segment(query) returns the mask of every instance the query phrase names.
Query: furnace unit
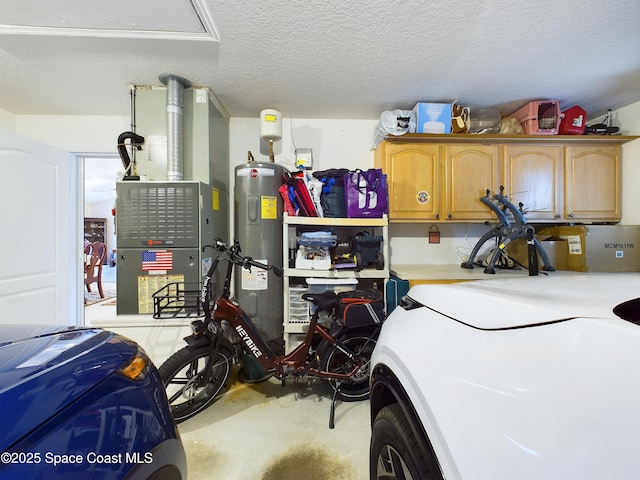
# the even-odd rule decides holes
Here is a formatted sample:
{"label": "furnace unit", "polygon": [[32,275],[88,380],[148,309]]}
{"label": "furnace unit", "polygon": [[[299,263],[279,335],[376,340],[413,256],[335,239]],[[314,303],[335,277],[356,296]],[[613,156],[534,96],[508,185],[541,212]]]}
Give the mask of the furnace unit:
{"label": "furnace unit", "polygon": [[[180,284],[182,289],[198,289],[214,252],[204,246],[213,244],[216,237],[229,241],[229,133],[228,118],[209,89],[192,87],[189,81],[177,75],[160,75],[160,81],[165,87],[132,87],[132,125],[137,129],[118,138],[119,150],[125,165],[131,163],[133,175],[117,183],[116,218],[117,270],[117,314],[155,314],[153,294],[169,283]],[[123,143],[126,137],[137,145],[132,151],[134,157],[129,163]],[[180,310],[178,317],[192,312]]]}
{"label": "furnace unit", "polygon": [[219,192],[203,183],[191,181],[144,182],[125,181],[117,183],[117,314],[150,314],[154,311],[152,294],[168,283],[179,282],[197,289],[198,284],[202,281],[203,271],[210,263],[213,251],[203,246],[212,244],[214,237],[226,234],[226,217],[216,208]]}

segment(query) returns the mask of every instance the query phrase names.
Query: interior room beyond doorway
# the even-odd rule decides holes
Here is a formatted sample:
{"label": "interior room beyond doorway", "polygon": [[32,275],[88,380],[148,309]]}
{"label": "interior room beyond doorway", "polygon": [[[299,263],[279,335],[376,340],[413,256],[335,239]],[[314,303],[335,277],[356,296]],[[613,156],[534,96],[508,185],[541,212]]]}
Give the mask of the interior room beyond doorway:
{"label": "interior room beyond doorway", "polygon": [[98,302],[110,300],[114,301],[116,289],[115,278],[117,265],[115,256],[116,244],[116,234],[114,214],[116,194],[116,183],[121,177],[122,164],[118,156],[112,154],[81,156],[84,163],[84,210],[83,235],[84,243],[97,241],[107,244],[107,253],[103,267],[102,275],[103,299],[98,294],[98,289],[95,283],[91,285],[91,292],[88,292],[86,286],[82,285],[83,292],[85,297],[85,306]]}

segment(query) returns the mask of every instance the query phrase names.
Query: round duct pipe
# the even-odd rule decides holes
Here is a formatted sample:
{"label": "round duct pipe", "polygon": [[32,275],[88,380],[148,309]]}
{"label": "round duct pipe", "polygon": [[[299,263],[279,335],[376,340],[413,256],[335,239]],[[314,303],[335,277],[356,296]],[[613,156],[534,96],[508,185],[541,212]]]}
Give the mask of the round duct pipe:
{"label": "round duct pipe", "polygon": [[159,78],[162,83],[167,86],[167,105],[166,109],[167,115],[167,179],[171,181],[175,180],[180,181],[184,179],[183,156],[183,96],[184,88],[189,88],[191,85],[189,81],[179,76],[170,74],[163,74]]}

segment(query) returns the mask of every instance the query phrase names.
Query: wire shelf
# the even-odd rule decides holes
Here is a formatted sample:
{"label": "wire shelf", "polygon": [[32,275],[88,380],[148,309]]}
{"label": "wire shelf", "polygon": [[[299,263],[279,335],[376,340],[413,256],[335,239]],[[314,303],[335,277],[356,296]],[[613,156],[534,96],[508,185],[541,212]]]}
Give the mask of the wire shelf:
{"label": "wire shelf", "polygon": [[202,283],[171,282],[166,285],[157,291],[152,295],[154,307],[153,317],[158,319],[163,318],[195,318],[205,316],[200,299]]}

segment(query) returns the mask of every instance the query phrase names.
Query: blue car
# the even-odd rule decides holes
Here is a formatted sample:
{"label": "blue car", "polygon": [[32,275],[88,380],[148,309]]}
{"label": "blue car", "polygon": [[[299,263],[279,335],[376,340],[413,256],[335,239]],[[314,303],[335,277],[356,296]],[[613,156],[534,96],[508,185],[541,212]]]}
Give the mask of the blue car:
{"label": "blue car", "polygon": [[169,408],[165,390],[156,368],[136,343],[112,332],[88,328],[41,326],[0,326],[0,479],[44,478],[49,479],[151,479],[186,480],[186,457],[181,440]]}

